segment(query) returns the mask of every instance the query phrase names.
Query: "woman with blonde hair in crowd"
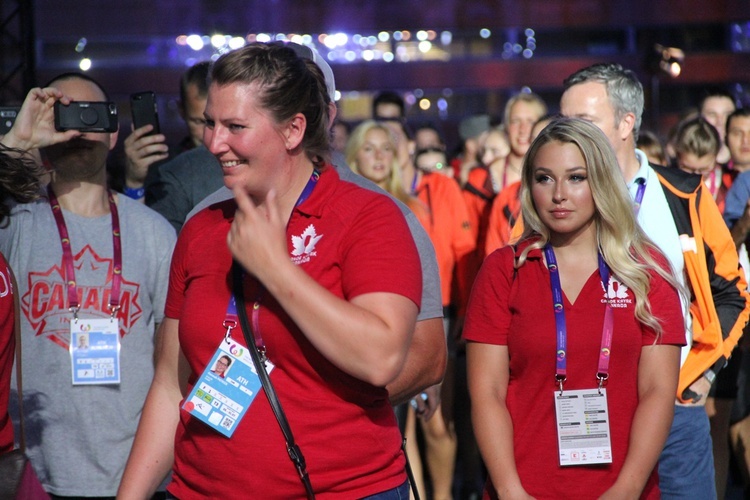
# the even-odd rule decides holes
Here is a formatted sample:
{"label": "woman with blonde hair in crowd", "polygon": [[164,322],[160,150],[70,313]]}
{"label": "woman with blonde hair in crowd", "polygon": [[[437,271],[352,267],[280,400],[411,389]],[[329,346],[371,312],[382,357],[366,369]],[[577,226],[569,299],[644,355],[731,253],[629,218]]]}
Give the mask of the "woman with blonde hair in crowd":
{"label": "woman with blonde hair in crowd", "polygon": [[389,127],[380,122],[372,120],[366,120],[356,127],[350,136],[344,151],[346,162],[353,171],[373,182],[414,211],[421,205],[417,199],[407,193],[402,183],[402,177],[398,159],[396,141]]}
{"label": "woman with blonde hair in crowd", "polygon": [[[346,162],[354,172],[373,182],[409,207],[424,226],[428,214],[426,208],[419,199],[408,194],[402,184],[402,177],[397,154],[396,140],[389,126],[377,121],[367,120],[358,125],[351,134],[345,150]],[[406,449],[420,496],[425,497],[425,489],[423,477],[423,469],[416,437],[416,417],[414,409],[407,405],[397,408],[406,439]]]}
{"label": "woman with blonde hair in crowd", "polygon": [[659,498],[658,480],[655,467],[672,422],[679,367],[679,346],[685,343],[685,329],[678,292],[667,260],[640,229],[615,156],[605,135],[595,126],[579,119],[561,119],[547,126],[530,146],[523,164],[521,196],[525,229],[519,244],[501,248],[487,257],[473,288],[464,329],[467,346],[468,375],[475,434],[489,474],[484,498]]}

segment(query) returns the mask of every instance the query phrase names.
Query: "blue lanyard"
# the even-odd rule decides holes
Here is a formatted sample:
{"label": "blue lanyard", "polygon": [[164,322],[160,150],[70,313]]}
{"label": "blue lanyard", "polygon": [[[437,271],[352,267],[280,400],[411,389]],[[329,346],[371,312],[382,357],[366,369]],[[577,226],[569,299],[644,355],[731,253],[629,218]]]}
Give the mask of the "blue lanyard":
{"label": "blue lanyard", "polygon": [[[262,359],[265,361],[266,348],[261,334],[259,322],[259,311],[264,290],[261,284],[260,289],[253,305],[252,318],[252,326],[256,343]],[[226,329],[225,340],[231,336],[231,332],[238,324],[238,319],[235,295],[231,294],[224,320],[222,326]],[[313,173],[307,183],[295,204],[296,207],[303,203],[312,193],[320,177],[320,172],[315,168]]]}
{"label": "blue lanyard", "polygon": [[[563,294],[558,268],[553,249],[548,242],[543,249],[546,260],[546,264],[549,271],[553,298],[553,306],[555,318],[557,346],[556,353],[556,372],[555,379],[562,393],[563,385],[567,378],[567,329],[564,309]],[[599,389],[608,378],[608,371],[610,355],[612,346],[613,326],[613,313],[608,299],[606,305],[598,367],[596,376],[599,382]],[[600,278],[606,292],[610,275],[610,271],[600,252],[598,258],[598,263]]]}
{"label": "blue lanyard", "polygon": [[644,178],[639,178],[635,181],[638,185],[636,193],[634,200],[634,206],[635,214],[638,215],[641,206],[645,191],[646,187],[646,183]]}

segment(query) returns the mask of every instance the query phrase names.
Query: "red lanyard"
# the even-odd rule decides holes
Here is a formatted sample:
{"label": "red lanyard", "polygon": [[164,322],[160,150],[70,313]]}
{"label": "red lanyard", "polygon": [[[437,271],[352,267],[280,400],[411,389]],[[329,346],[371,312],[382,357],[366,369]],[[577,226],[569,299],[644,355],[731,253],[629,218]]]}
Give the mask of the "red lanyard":
{"label": "red lanyard", "polygon": [[[553,296],[553,304],[556,326],[557,339],[556,362],[556,380],[562,394],[563,385],[567,378],[567,331],[563,300],[563,294],[557,265],[553,249],[549,243],[543,248],[549,272]],[[596,375],[600,389],[608,377],[609,361],[612,347],[613,325],[613,312],[608,299],[606,305],[598,367]],[[607,290],[610,272],[600,253],[598,259],[600,278],[605,291]]]}
{"label": "red lanyard", "polygon": [[[65,271],[65,281],[68,297],[68,305],[76,320],[79,307],[77,283],[75,277],[75,269],[69,235],[61,207],[50,185],[47,191],[50,206],[59,232],[63,255],[63,263]],[[108,198],[112,222],[113,248],[113,258],[114,264],[112,278],[112,283],[108,306],[113,319],[120,308],[119,300],[122,276],[122,254],[120,229],[118,211],[111,189],[108,193]]]}

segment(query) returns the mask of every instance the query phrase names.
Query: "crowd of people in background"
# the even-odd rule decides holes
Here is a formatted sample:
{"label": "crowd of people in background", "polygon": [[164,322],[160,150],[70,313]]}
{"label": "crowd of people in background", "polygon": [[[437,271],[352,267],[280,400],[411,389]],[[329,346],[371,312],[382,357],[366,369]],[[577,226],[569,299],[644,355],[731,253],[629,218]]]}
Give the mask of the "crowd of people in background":
{"label": "crowd of people in background", "polygon": [[[483,113],[462,118],[457,148],[447,144],[440,123],[413,120],[400,93],[385,90],[374,96],[370,118],[352,123],[337,115],[334,72],[315,50],[294,44],[255,44],[190,68],[180,80],[180,112],[189,132],[174,151],[152,126],[118,131],[124,139],[125,168],[116,175],[105,167],[119,133],[56,130],[53,124],[54,102],[108,101],[105,89],[86,74],[67,73],[30,92],[11,131],[1,139],[0,279],[9,293],[0,292],[0,452],[13,448],[10,422],[24,421],[26,451],[46,491],[55,497],[198,498],[252,491],[264,498],[330,494],[332,498],[403,498],[412,482],[413,495],[440,500],[455,498],[725,498],[728,484],[750,493],[750,344],[743,335],[750,313],[750,112],[725,91],[709,89],[669,132],[643,129],[644,91],[634,72],[615,64],[597,64],[559,78],[564,90],[560,102],[547,102],[529,90],[509,96],[501,117]],[[268,369],[308,467],[293,469],[271,404],[264,397],[227,412],[233,419],[199,418],[201,400],[220,408],[215,392],[252,363],[229,349],[248,342],[231,311],[239,286],[245,287],[255,343],[270,362]],[[603,395],[609,457],[585,458],[563,451],[559,402],[563,394]],[[21,327],[23,395],[19,406],[12,370],[15,326]],[[79,347],[70,339],[87,328],[102,332]],[[614,324],[614,333],[606,345],[606,326]],[[242,273],[233,286],[233,263]]]}

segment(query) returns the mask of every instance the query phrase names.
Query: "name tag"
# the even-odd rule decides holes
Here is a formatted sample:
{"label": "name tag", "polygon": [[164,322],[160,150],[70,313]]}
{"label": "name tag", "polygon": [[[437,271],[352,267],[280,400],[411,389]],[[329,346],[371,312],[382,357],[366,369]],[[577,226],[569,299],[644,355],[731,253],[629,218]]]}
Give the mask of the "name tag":
{"label": "name tag", "polygon": [[70,322],[70,348],[72,379],[74,385],[120,384],[120,348],[119,325],[117,319],[80,319]]}
{"label": "name tag", "polygon": [[575,390],[565,390],[561,395],[559,391],[554,391],[558,439],[559,459],[561,466],[599,464],[612,463],[612,454],[606,388],[601,389]]}
{"label": "name tag", "polygon": [[[249,407],[262,387],[262,384],[253,364],[250,352],[247,348],[230,339],[224,339],[183,404],[182,408],[196,418],[223,435],[231,437]],[[273,368],[270,361],[266,361],[266,369],[269,375]]]}

